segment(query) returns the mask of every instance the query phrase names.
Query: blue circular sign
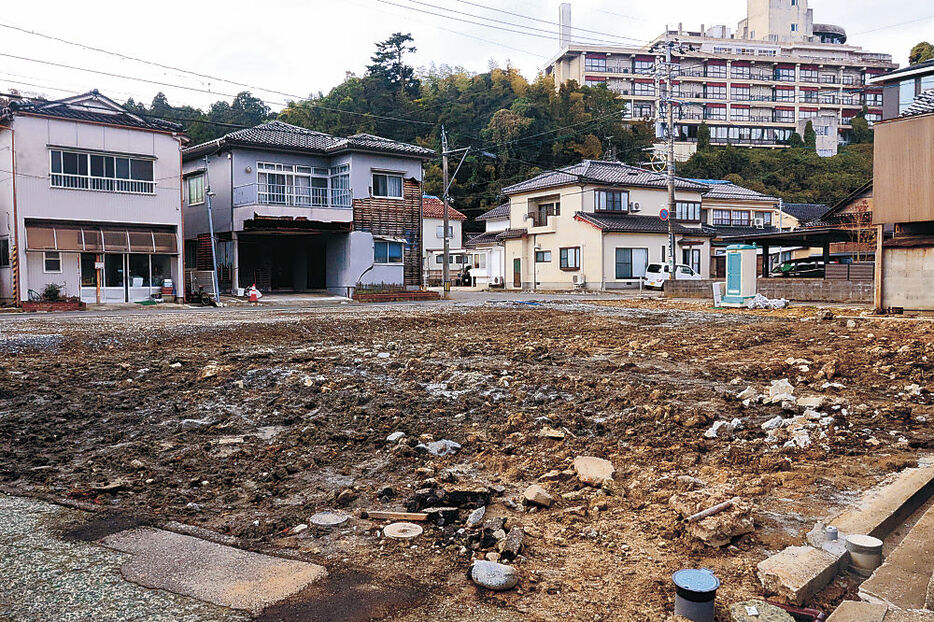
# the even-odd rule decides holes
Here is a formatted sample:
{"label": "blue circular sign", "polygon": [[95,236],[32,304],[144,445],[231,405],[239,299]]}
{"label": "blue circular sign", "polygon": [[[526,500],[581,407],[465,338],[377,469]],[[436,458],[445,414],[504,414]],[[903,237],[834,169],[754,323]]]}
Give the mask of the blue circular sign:
{"label": "blue circular sign", "polygon": [[669,219],[670,213],[668,209],[662,209],[659,214],[659,216],[662,221],[666,221]]}

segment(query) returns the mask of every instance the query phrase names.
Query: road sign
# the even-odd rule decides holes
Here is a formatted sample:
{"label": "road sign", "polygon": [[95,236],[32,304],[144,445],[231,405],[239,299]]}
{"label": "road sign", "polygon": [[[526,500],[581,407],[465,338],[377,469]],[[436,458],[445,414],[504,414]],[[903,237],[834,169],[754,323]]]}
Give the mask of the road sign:
{"label": "road sign", "polygon": [[659,214],[659,216],[662,221],[666,221],[669,219],[670,213],[668,209],[662,209]]}

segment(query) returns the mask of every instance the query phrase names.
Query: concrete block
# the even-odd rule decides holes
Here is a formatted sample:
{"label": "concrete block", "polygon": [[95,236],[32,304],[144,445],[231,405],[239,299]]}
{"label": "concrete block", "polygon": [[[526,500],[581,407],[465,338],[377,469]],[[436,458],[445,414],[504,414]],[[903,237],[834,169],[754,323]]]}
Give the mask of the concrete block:
{"label": "concrete block", "polygon": [[908,611],[894,610],[890,609],[884,618],[882,622],[934,622],[934,612],[926,611]]}
{"label": "concrete block", "polygon": [[828,618],[826,622],[884,622],[887,610],[887,606],[857,601],[844,601],[837,608]]}
{"label": "concrete block", "polygon": [[864,494],[860,502],[828,523],[838,528],[841,534],[860,534],[883,538],[929,498],[934,490],[934,465],[905,469],[891,483],[872,489]]}
{"label": "concrete block", "polygon": [[790,604],[800,605],[827,585],[837,574],[839,570],[840,558],[826,551],[809,546],[791,546],[759,563],[757,567],[757,574],[766,592],[774,593],[787,600]]}
{"label": "concrete block", "polygon": [[928,585],[926,597],[925,608],[930,610],[934,610],[934,575],[933,573]]}
{"label": "concrete block", "polygon": [[886,604],[899,609],[924,609],[926,604],[934,565],[934,509],[928,509],[899,544],[888,556],[880,567],[860,586],[859,594],[864,600]]}

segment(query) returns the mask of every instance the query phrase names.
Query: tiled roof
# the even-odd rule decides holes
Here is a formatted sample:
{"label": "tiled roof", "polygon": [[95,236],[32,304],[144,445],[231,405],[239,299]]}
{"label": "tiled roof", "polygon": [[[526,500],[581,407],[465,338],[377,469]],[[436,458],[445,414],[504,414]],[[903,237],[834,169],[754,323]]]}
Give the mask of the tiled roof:
{"label": "tiled roof", "polygon": [[[575,219],[590,223],[605,232],[634,233],[651,233],[668,234],[668,222],[662,220],[656,216],[634,215],[623,213],[601,212],[594,213],[584,212],[576,212]],[[701,228],[691,228],[676,222],[672,226],[675,233],[681,235],[694,235],[708,237],[714,235]]]}
{"label": "tiled roof", "polygon": [[499,241],[510,239],[516,239],[521,238],[527,235],[527,229],[508,229],[498,234],[496,239]]}
{"label": "tiled roof", "polygon": [[95,90],[84,94],[54,101],[36,100],[25,100],[13,101],[9,104],[7,113],[0,112],[0,117],[21,114],[26,114],[100,124],[114,125],[166,132],[182,132],[182,125],[149,116],[144,117],[130,112],[112,100]]}
{"label": "tiled roof", "polygon": [[713,235],[718,238],[773,233],[778,233],[782,230],[776,227],[765,227],[763,228],[749,227],[717,226],[705,225],[703,227],[705,231]]}
{"label": "tiled roof", "polygon": [[426,148],[366,134],[359,134],[346,138],[337,137],[278,121],[271,121],[254,127],[238,130],[215,140],[188,148],[184,152],[184,158],[191,159],[215,151],[225,146],[252,147],[321,154],[330,154],[348,151],[364,151],[408,155],[424,159],[433,157],[435,152]]}
{"label": "tiled roof", "polygon": [[470,248],[474,248],[478,246],[490,244],[497,244],[499,235],[503,232],[493,231],[495,232],[487,232],[476,235],[472,237],[465,242],[465,247]]}
{"label": "tiled roof", "polygon": [[478,221],[501,220],[508,219],[510,215],[510,203],[505,203],[494,208],[486,212],[477,218]]}
{"label": "tiled roof", "polygon": [[[530,179],[504,188],[503,193],[508,195],[560,187],[579,183],[628,187],[642,187],[665,188],[667,184],[665,175],[619,162],[585,160],[581,163],[546,172]],[[703,192],[707,190],[708,186],[683,178],[675,178],[676,189]]]}
{"label": "tiled roof", "polygon": [[798,220],[801,225],[804,225],[819,218],[828,212],[829,208],[823,204],[793,203],[783,203],[783,211]]}
{"label": "tiled roof", "polygon": [[934,89],[930,89],[923,92],[916,97],[914,101],[901,115],[903,117],[915,116],[934,113]]}
{"label": "tiled roof", "polygon": [[699,179],[692,179],[691,181],[706,185],[710,188],[704,195],[704,199],[715,200],[731,200],[756,201],[774,203],[778,202],[778,198],[763,194],[727,181]]}
{"label": "tiled roof", "polygon": [[[444,219],[444,204],[442,200],[433,196],[427,195],[423,197],[423,218],[431,218]],[[448,218],[452,220],[468,220],[465,215],[452,207],[448,206]]]}

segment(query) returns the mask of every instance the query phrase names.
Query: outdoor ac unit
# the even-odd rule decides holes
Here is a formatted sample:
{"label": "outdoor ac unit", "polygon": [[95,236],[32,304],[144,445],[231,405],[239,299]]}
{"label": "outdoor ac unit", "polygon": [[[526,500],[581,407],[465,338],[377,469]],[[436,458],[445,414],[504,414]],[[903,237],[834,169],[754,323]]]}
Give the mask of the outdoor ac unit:
{"label": "outdoor ac unit", "polygon": [[502,284],[503,280],[501,276],[495,276],[497,277],[493,277],[492,282],[493,285],[498,285]]}
{"label": "outdoor ac unit", "polygon": [[573,284],[578,287],[579,287],[583,286],[586,282],[584,275],[576,274],[573,277]]}
{"label": "outdoor ac unit", "polygon": [[755,228],[760,229],[764,229],[765,224],[764,223],[764,219],[760,218],[756,218],[753,222]]}
{"label": "outdoor ac unit", "polygon": [[630,205],[630,211],[633,212],[638,212],[641,210],[641,206],[639,202],[632,202]]}

